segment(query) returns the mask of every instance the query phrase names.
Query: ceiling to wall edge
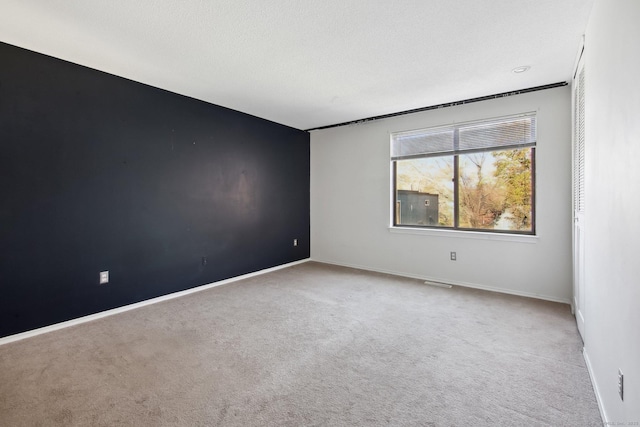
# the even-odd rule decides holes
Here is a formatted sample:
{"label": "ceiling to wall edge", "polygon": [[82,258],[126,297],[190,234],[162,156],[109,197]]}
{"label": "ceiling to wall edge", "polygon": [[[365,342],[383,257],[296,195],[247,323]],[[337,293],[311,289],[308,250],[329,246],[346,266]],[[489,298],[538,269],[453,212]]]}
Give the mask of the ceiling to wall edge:
{"label": "ceiling to wall edge", "polygon": [[507,97],[543,90],[566,86],[569,84],[565,81],[544,85],[538,86],[479,97],[456,101],[408,110],[365,118],[356,120],[307,129],[304,131],[308,132],[346,126],[363,124],[368,122],[405,115],[426,111],[445,108],[482,101]]}

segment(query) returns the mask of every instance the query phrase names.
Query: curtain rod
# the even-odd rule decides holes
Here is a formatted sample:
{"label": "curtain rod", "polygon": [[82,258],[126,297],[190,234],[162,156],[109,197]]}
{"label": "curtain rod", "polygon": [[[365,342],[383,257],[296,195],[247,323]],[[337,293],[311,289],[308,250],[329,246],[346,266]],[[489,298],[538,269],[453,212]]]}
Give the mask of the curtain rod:
{"label": "curtain rod", "polygon": [[529,88],[506,92],[463,100],[424,107],[393,113],[365,118],[357,120],[318,127],[305,130],[307,132],[351,125],[356,125],[372,121],[410,114],[420,112],[431,110],[451,107],[470,103],[494,99],[512,96],[531,92],[549,89],[566,86],[568,82],[560,82],[556,83],[533,87]]}

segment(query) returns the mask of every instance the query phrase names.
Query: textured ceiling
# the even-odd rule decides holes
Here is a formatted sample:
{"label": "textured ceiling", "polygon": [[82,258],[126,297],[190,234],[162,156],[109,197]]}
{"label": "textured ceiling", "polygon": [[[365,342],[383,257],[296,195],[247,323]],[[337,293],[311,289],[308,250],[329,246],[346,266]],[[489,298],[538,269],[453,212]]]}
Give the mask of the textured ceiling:
{"label": "textured ceiling", "polygon": [[[19,46],[301,129],[306,129],[448,102],[569,80],[581,35],[585,29],[593,0],[305,0],[108,0],[3,0],[0,4],[0,41]],[[521,65],[532,66],[528,73],[514,74],[510,70]]]}

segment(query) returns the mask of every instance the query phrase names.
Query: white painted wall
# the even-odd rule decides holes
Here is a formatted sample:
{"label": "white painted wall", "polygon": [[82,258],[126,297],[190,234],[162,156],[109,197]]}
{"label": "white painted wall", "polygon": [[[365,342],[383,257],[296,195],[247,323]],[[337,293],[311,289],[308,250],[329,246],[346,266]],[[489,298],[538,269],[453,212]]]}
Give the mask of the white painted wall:
{"label": "white painted wall", "polygon": [[[402,116],[358,125],[311,132],[311,256],[313,260],[502,291],[566,302],[570,301],[572,292],[571,279],[571,107],[569,86],[505,98]],[[393,132],[508,115],[536,110],[538,115],[537,174],[537,237],[518,241],[497,240],[471,233],[434,231],[428,235],[390,233],[391,187],[389,134]],[[456,251],[458,258],[456,262],[448,260],[450,251]]]}
{"label": "white painted wall", "polygon": [[[586,288],[585,313],[585,350],[606,422],[617,423],[640,422],[640,288],[640,120],[640,47],[640,0],[597,0],[594,6],[587,30],[585,43],[586,115],[586,230],[585,267]],[[625,376],[625,401],[621,402],[617,392],[617,369],[621,368]]]}

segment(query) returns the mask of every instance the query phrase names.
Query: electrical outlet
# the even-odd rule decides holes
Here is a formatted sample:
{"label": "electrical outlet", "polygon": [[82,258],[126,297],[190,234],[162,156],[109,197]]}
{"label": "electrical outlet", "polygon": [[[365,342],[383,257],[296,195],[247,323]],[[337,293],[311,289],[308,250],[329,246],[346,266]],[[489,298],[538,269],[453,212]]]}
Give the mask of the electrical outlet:
{"label": "electrical outlet", "polygon": [[99,284],[107,284],[109,281],[109,271],[103,271],[99,273]]}
{"label": "electrical outlet", "polygon": [[456,261],[457,260],[457,256],[456,252],[452,251],[451,253],[450,251],[450,258],[452,261]]}
{"label": "electrical outlet", "polygon": [[624,376],[620,369],[618,371],[618,390],[621,400],[624,401]]}
{"label": "electrical outlet", "polygon": [[298,246],[298,239],[293,239],[293,245],[294,247]]}

